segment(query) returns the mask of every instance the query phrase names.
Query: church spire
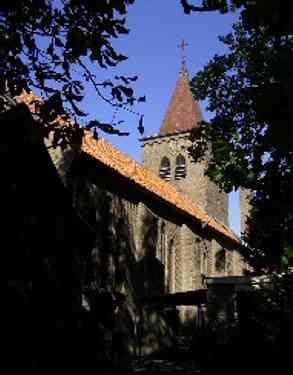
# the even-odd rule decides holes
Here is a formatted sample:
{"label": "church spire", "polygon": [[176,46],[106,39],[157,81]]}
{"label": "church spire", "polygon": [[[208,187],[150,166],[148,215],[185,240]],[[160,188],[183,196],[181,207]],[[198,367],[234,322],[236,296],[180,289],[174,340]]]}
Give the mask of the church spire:
{"label": "church spire", "polygon": [[182,64],[180,74],[176,84],[175,90],[170,102],[163,122],[161,126],[159,134],[164,135],[187,131],[197,126],[200,121],[202,121],[202,116],[199,103],[194,100],[191,92],[186,61],[185,49],[188,44],[183,40],[180,46],[182,53]]}

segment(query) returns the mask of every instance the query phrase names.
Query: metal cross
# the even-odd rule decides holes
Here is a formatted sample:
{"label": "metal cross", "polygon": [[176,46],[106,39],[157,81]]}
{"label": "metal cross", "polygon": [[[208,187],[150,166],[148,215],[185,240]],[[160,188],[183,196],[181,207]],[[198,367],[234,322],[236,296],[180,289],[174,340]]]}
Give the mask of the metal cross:
{"label": "metal cross", "polygon": [[184,63],[186,59],[185,50],[186,48],[189,44],[183,39],[181,43],[178,47],[182,50],[182,62]]}

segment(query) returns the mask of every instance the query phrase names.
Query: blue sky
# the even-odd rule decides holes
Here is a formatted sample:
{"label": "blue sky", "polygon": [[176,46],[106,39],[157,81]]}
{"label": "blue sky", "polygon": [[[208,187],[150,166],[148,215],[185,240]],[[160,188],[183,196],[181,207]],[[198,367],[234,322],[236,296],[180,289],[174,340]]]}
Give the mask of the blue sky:
{"label": "blue sky", "polygon": [[[112,75],[138,75],[139,79],[134,87],[138,95],[146,95],[146,103],[142,103],[133,108],[136,112],[141,112],[144,116],[145,135],[150,135],[158,132],[177,80],[181,64],[181,53],[178,47],[183,39],[189,44],[186,54],[189,73],[191,77],[205,65],[214,54],[224,52],[223,46],[218,40],[218,35],[224,35],[230,31],[232,23],[236,18],[235,14],[222,15],[218,13],[195,14],[185,15],[179,0],[136,0],[135,4],[128,9],[127,24],[130,29],[129,34],[113,40],[113,45],[122,53],[128,56],[128,60],[120,64],[118,68],[106,70],[101,73],[101,80]],[[139,161],[143,160],[139,138],[139,134],[136,128],[138,123],[138,117],[121,110],[117,115],[126,122],[120,128],[131,132],[129,137],[105,136],[113,144]],[[111,121],[113,114],[113,108],[97,100],[93,92],[85,103],[92,115],[107,122]],[[240,232],[238,194],[233,193],[230,197],[230,223],[236,234]],[[205,109],[205,103],[201,103],[201,107],[206,120],[211,116]]]}

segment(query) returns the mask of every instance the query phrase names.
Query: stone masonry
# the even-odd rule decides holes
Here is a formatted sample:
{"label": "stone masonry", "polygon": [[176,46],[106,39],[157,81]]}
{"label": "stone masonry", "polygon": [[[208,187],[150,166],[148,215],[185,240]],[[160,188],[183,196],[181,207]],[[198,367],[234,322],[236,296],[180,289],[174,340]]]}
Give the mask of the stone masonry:
{"label": "stone masonry", "polygon": [[[226,195],[218,191],[216,187],[204,174],[205,162],[194,163],[187,153],[186,148],[189,144],[189,135],[192,128],[199,125],[201,118],[199,105],[193,100],[186,71],[182,71],[179,79],[159,135],[143,139],[144,157],[144,166],[127,156],[102,139],[94,139],[89,132],[85,133],[81,148],[77,153],[67,149],[64,153],[54,152],[51,156],[65,186],[72,195],[72,201],[74,208],[93,233],[94,245],[90,252],[90,261],[84,271],[83,299],[85,310],[89,304],[86,296],[92,291],[115,293],[123,293],[126,302],[120,310],[122,340],[129,351],[134,353],[137,347],[137,330],[140,330],[142,353],[149,354],[172,344],[172,334],[164,308],[150,302],[141,302],[155,297],[205,288],[205,278],[212,276],[222,276],[236,274],[242,270],[236,264],[235,247],[239,246],[238,237],[226,226],[228,218],[228,203]],[[181,322],[194,324],[196,310],[195,306],[182,306],[180,313]],[[168,162],[163,166],[165,175],[161,174],[163,158]],[[164,181],[159,175],[168,177],[169,181]]]}
{"label": "stone masonry", "polygon": [[[188,155],[187,148],[190,144],[190,131],[193,127],[198,126],[202,118],[199,104],[192,99],[186,67],[180,74],[164,120],[158,135],[153,136],[143,139],[143,145],[144,165],[158,176],[162,167],[162,159],[168,160],[169,169],[167,175],[170,182],[183,194],[187,196],[210,215],[224,224],[228,225],[228,197],[226,193],[220,192],[217,187],[204,173],[206,160],[197,163]],[[169,292],[178,292],[203,288],[205,277],[241,274],[240,258],[232,252],[227,250],[215,240],[198,236],[193,229],[184,224],[178,228],[178,233],[171,245],[177,249],[175,257],[170,247],[170,242],[167,241],[169,261],[165,261],[165,266],[170,269],[165,272],[173,288]],[[175,177],[179,154],[182,161],[184,157],[184,176],[179,179]],[[190,308],[182,308],[181,317],[183,321],[192,317],[195,312]],[[166,232],[170,232],[167,227],[171,224],[165,223]]]}

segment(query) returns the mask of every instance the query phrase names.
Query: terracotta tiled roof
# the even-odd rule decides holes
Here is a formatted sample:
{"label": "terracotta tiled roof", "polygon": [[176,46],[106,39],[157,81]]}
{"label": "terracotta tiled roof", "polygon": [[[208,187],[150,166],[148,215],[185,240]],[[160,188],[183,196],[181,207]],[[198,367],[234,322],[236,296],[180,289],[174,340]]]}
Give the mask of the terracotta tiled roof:
{"label": "terracotta tiled roof", "polygon": [[[240,244],[239,240],[232,230],[209,215],[200,208],[195,205],[194,202],[182,194],[171,184],[165,181],[127,155],[118,150],[103,138],[95,140],[90,132],[86,131],[83,139],[82,150],[106,166],[132,181],[145,190],[170,204],[206,225],[213,230],[223,235],[231,240],[236,244]],[[36,112],[36,104],[41,105],[44,101],[33,93],[24,92],[20,95],[20,99],[27,104],[32,112]]]}
{"label": "terracotta tiled roof", "polygon": [[170,102],[163,122],[159,134],[164,135],[190,130],[195,127],[198,126],[198,122],[202,121],[202,116],[200,108],[198,103],[193,99],[189,84],[188,75],[186,71],[182,71],[177,81],[175,90]]}
{"label": "terracotta tiled roof", "polygon": [[[25,90],[23,90],[21,94],[18,97],[19,100],[27,105],[32,113],[38,113],[40,109],[40,107],[44,104],[44,100],[31,91],[29,93]],[[63,117],[59,115],[50,123],[53,124],[57,123],[59,124],[69,126],[73,126],[75,122],[74,121],[73,119],[69,118],[66,119],[66,122]]]}
{"label": "terracotta tiled roof", "polygon": [[178,192],[176,188],[171,184],[163,180],[159,177],[129,156],[123,153],[114,147],[103,138],[95,140],[90,132],[85,132],[82,146],[82,150],[104,165],[112,169],[116,172],[135,183],[140,187],[149,192],[187,214],[205,224],[211,229],[223,235],[238,244],[240,244],[239,240],[235,234],[226,226],[210,216],[204,211],[193,203],[189,198]]}

